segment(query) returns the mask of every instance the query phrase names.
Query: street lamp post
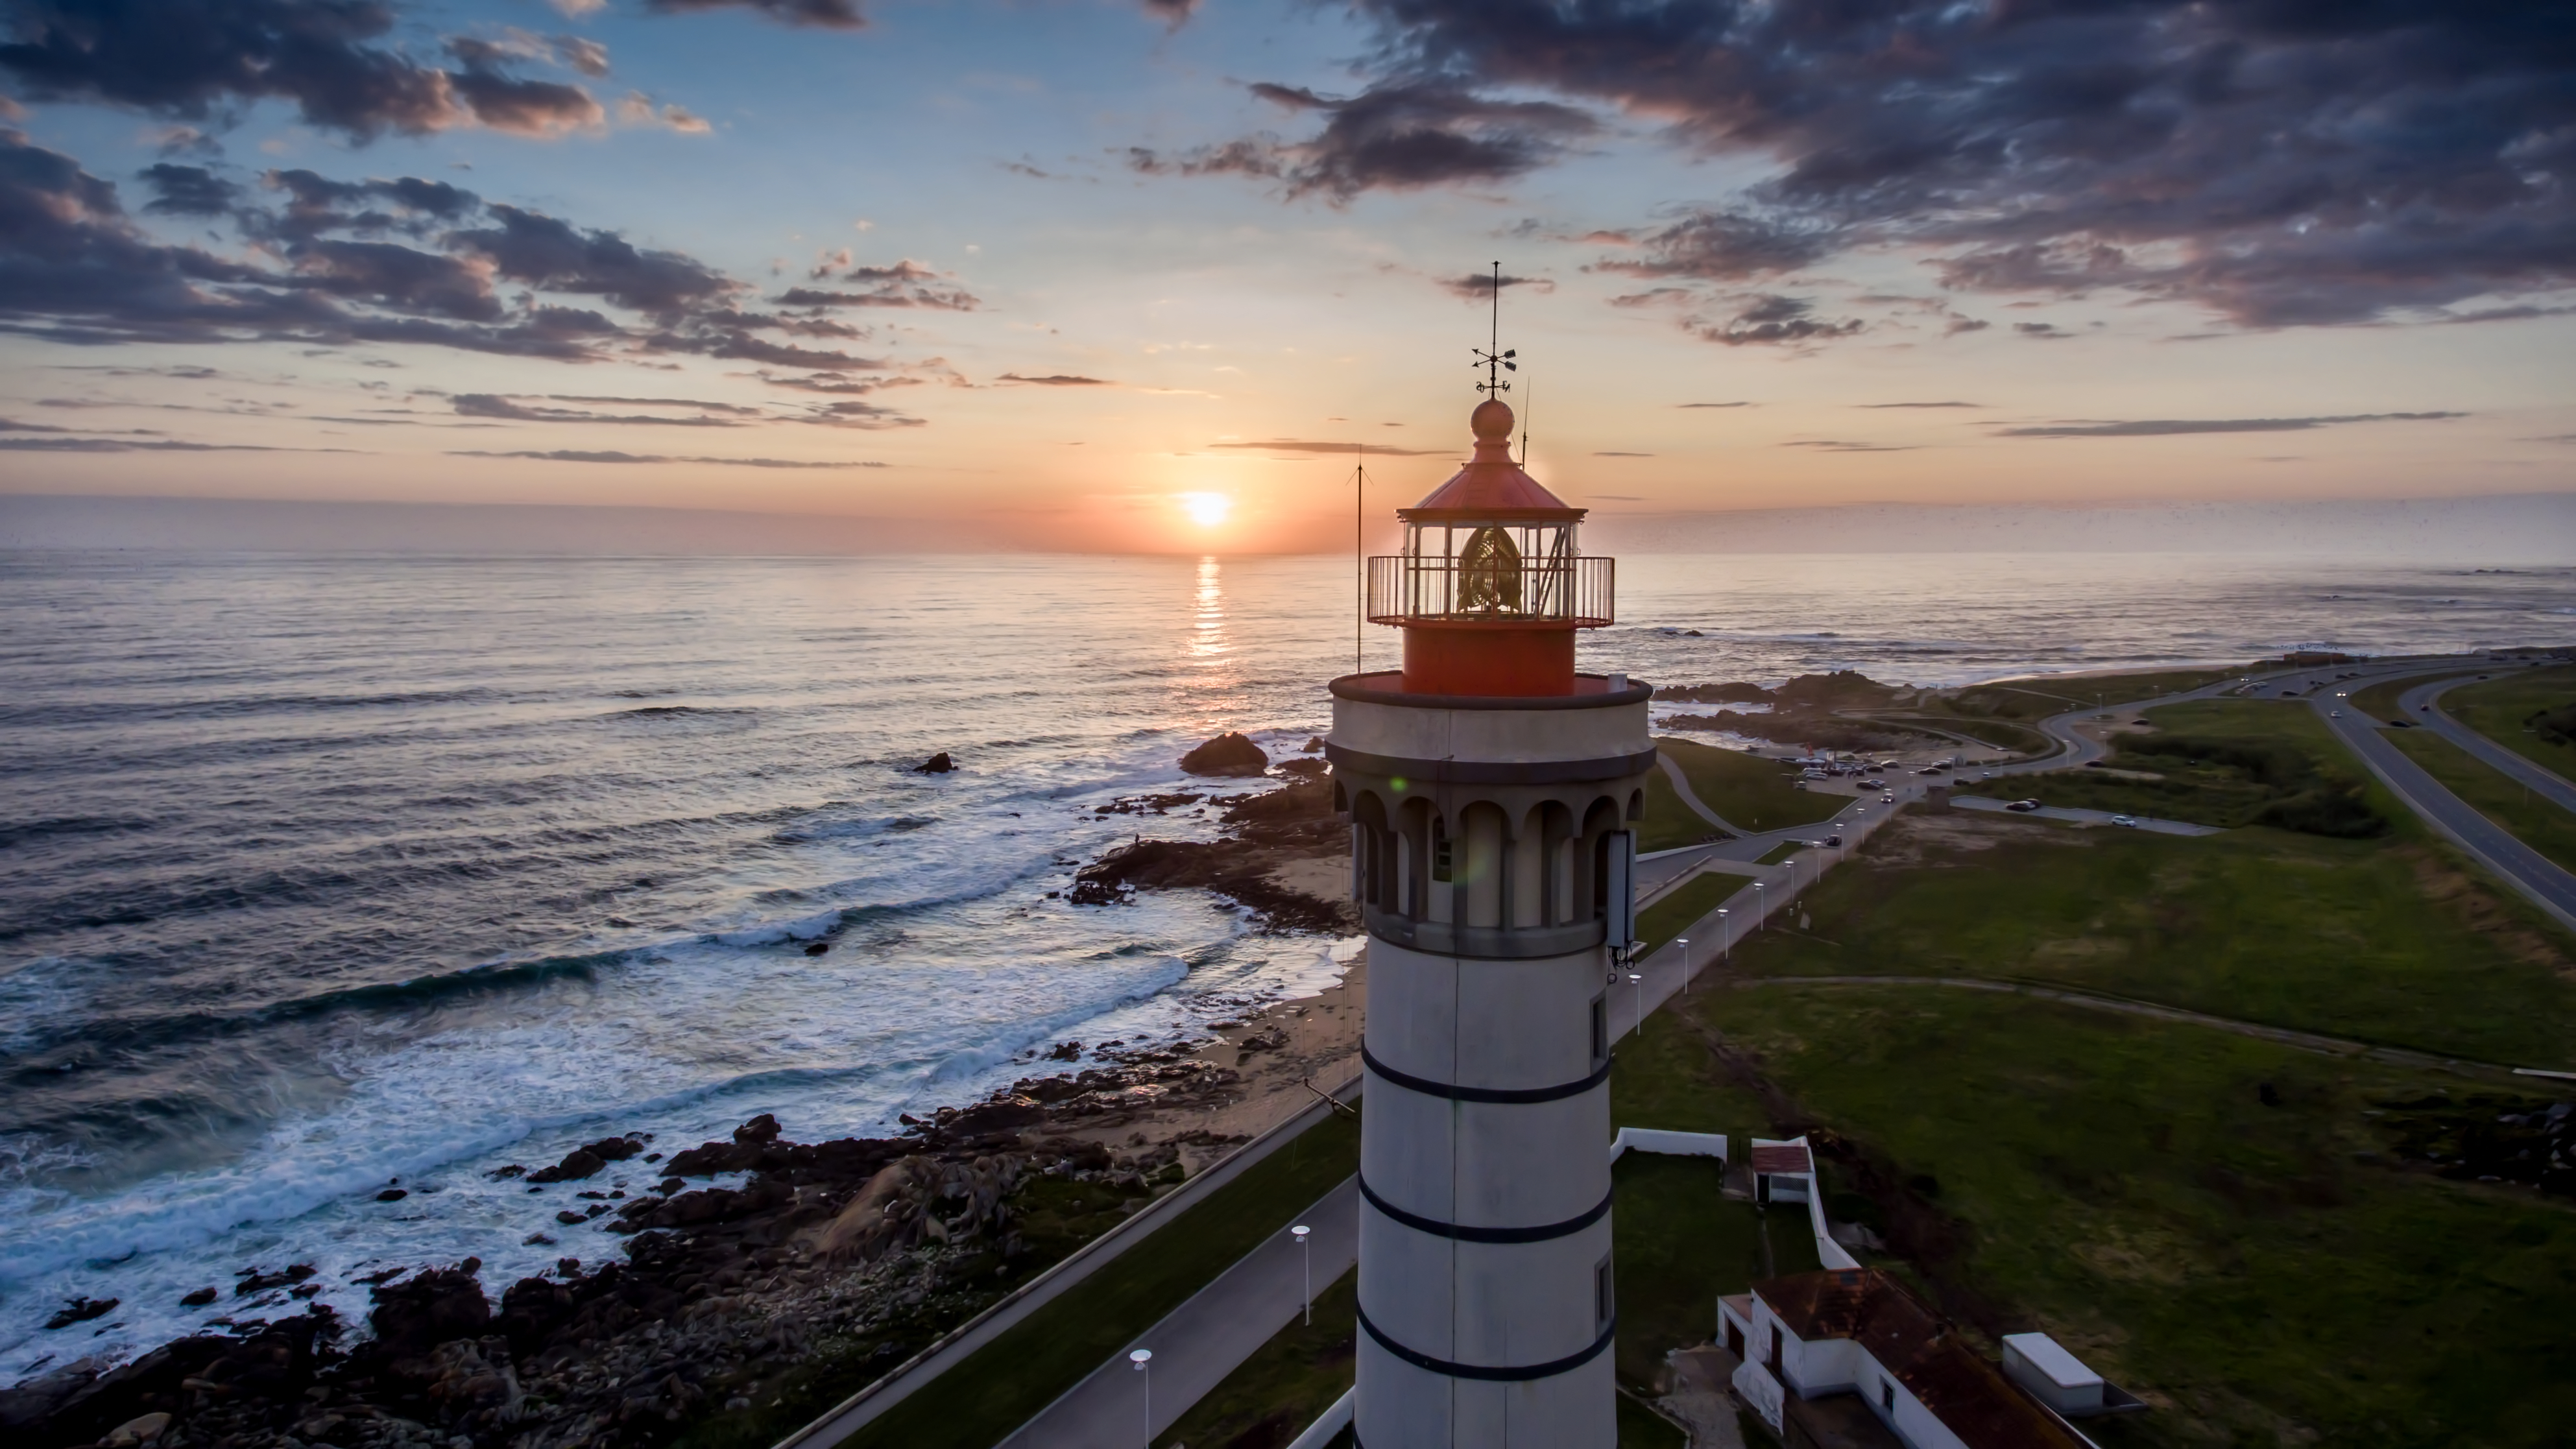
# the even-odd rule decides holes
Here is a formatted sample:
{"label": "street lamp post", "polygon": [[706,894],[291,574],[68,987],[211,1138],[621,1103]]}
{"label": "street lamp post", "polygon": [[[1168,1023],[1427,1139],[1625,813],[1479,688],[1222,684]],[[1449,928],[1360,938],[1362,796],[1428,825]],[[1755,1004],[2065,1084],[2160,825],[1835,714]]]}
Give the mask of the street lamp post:
{"label": "street lamp post", "polygon": [[1134,1368],[1140,1375],[1144,1408],[1145,1443],[1146,1449],[1151,1449],[1152,1433],[1152,1419],[1150,1403],[1150,1379],[1149,1366],[1153,1355],[1150,1350],[1139,1348],[1130,1353],[1129,1358]]}
{"label": "street lamp post", "polygon": [[1301,1264],[1304,1286],[1304,1299],[1303,1324],[1311,1327],[1311,1227],[1304,1225],[1299,1225],[1290,1229],[1301,1251]]}
{"label": "street lamp post", "polygon": [[1636,994],[1636,1015],[1635,1032],[1641,1036],[1643,1020],[1642,1001],[1642,973],[1631,970],[1629,977]]}
{"label": "street lamp post", "polygon": [[1721,906],[1716,913],[1720,917],[1722,947],[1722,965],[1731,964],[1731,929],[1728,921],[1729,909]]}
{"label": "street lamp post", "polygon": [[1691,977],[1690,962],[1690,942],[1688,937],[1678,937],[1677,942],[1682,951],[1681,992],[1686,995]]}
{"label": "street lamp post", "polygon": [[1757,930],[1767,930],[1767,912],[1764,895],[1765,883],[1757,880],[1753,885],[1757,892]]}

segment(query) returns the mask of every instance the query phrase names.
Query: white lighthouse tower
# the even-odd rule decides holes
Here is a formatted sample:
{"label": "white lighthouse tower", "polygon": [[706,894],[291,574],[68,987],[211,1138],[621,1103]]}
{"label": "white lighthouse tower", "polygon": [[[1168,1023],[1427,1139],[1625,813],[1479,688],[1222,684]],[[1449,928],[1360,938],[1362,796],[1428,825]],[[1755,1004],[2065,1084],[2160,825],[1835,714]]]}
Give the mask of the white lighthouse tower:
{"label": "white lighthouse tower", "polygon": [[1575,672],[1573,631],[1613,622],[1613,560],[1578,552],[1579,509],[1566,507],[1511,460],[1512,409],[1491,397],[1473,411],[1474,459],[1418,506],[1403,510],[1405,551],[1369,561],[1368,617],[1404,629],[1403,669],[1337,678],[1328,758],[1354,826],[1354,886],[1371,940],[1364,1064],[1356,1441],[1367,1449],[1611,1449],[1615,1441],[1606,992],[1614,948],[1630,939],[1634,821],[1653,760],[1645,685]]}

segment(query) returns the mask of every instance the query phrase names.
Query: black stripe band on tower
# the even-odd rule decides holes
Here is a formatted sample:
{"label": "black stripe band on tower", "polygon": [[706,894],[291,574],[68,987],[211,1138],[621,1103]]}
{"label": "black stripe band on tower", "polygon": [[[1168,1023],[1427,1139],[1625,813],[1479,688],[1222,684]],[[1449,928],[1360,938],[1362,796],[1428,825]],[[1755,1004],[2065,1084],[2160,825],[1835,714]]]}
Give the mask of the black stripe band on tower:
{"label": "black stripe band on tower", "polygon": [[1376,1193],[1362,1174],[1358,1185],[1366,1201],[1384,1216],[1408,1228],[1462,1242],[1497,1244],[1517,1244],[1545,1241],[1577,1233],[1603,1218],[1611,1209],[1615,1192],[1605,1198],[1595,1207],[1571,1219],[1548,1225],[1515,1228],[1470,1226],[1447,1223],[1414,1214],[1389,1203]]}
{"label": "black stripe band on tower", "polygon": [[1324,753],[1338,772],[1401,778],[1420,784],[1540,785],[1615,780],[1653,770],[1657,755],[1653,748],[1627,755],[1570,760],[1521,761],[1465,761],[1379,755],[1328,742]]}
{"label": "black stripe band on tower", "polygon": [[1362,1059],[1368,1071],[1391,1084],[1415,1092],[1461,1102],[1509,1104],[1531,1104],[1565,1099],[1585,1093],[1606,1081],[1612,1066],[1607,1058],[1597,1070],[1579,1081],[1541,1088],[1511,1089],[1469,1087],[1431,1081],[1392,1069],[1374,1056],[1363,1042]]}
{"label": "black stripe band on tower", "polygon": [[1523,1366],[1493,1366],[1462,1364],[1422,1354],[1393,1340],[1373,1323],[1363,1309],[1356,1314],[1361,1327],[1379,1345],[1404,1362],[1438,1375],[1461,1379],[1501,1382],[1523,1382],[1554,1376],[1578,1368],[1599,1355],[1614,1341],[1616,1330],[1615,1317],[1590,1346],[1570,1356],[1542,1364]]}

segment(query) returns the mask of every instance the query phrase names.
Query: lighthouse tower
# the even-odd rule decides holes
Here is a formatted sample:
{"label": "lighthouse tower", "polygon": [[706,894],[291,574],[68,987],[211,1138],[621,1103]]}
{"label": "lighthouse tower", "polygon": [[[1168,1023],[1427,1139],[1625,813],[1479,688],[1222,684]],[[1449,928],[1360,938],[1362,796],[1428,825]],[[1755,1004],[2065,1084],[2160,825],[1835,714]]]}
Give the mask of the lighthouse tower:
{"label": "lighthouse tower", "polygon": [[1353,888],[1370,935],[1362,1146],[1356,1440],[1367,1449],[1608,1448],[1615,1444],[1607,993],[1614,949],[1631,939],[1633,835],[1652,761],[1645,684],[1575,672],[1574,631],[1613,622],[1613,560],[1579,553],[1580,510],[1564,505],[1511,460],[1512,409],[1491,397],[1473,411],[1474,459],[1402,518],[1403,553],[1369,560],[1367,616],[1405,631],[1402,670],[1337,678],[1328,760],[1353,821]]}

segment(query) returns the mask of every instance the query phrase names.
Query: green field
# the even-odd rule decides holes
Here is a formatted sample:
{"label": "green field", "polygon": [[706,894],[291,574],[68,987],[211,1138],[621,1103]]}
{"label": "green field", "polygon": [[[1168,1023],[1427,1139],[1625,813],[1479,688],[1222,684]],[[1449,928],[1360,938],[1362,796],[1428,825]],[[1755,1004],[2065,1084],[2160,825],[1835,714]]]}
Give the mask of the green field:
{"label": "green field", "polygon": [[2055,743],[2041,731],[2005,719],[1964,715],[1892,715],[1872,716],[1889,724],[1901,725],[1916,721],[1967,736],[1997,748],[2028,755],[2044,754],[2056,748]]}
{"label": "green field", "polygon": [[[1647,950],[1658,949],[1752,882],[1746,877],[1712,871],[1691,879],[1638,914],[1638,938],[1647,943]],[[1714,929],[1705,943],[1695,942],[1695,955],[1706,955],[1696,949],[1703,944],[1713,951],[1720,944]],[[1744,919],[1748,927],[1751,919],[1749,908]]]}
{"label": "green field", "polygon": [[[1819,941],[1798,942],[1782,931],[1743,935],[1733,952],[1737,972],[1959,975],[2065,984],[2259,1023],[2508,1064],[2563,1069],[2576,1065],[2576,952],[2567,936],[2518,899],[2496,891],[2420,840],[2345,841],[2259,828],[2202,838],[2062,827],[1949,813],[1931,817],[1910,813],[1804,896]],[[1962,844],[1954,869],[1919,869],[1926,856],[1946,858]]]}
{"label": "green field", "polygon": [[1661,768],[1649,771],[1646,780],[1646,808],[1644,818],[1635,826],[1640,853],[1660,851],[1729,838],[1726,832],[1709,822],[1685,803]]}
{"label": "green field", "polygon": [[2049,805],[2110,810],[2227,828],[2266,823],[2317,834],[2369,836],[2395,824],[2395,810],[2312,709],[2302,702],[2196,701],[2157,708],[2146,716],[2157,727],[2153,734],[2120,734],[2107,766],[2158,775],[2160,779],[2134,779],[2086,768],[2025,776],[2027,794]]}
{"label": "green field", "polygon": [[[2442,1181],[2396,1163],[2376,1117],[2383,1103],[2468,1089],[2459,1079],[2319,1055],[2214,1030],[1967,991],[1771,983],[1693,996],[1678,1015],[1722,1037],[1768,1093],[1776,1118],[1832,1133],[1825,1172],[1839,1216],[1867,1201],[1907,1276],[1987,1348],[2000,1333],[2042,1328],[2154,1407],[2146,1414],[2085,1424],[2104,1445],[2344,1444],[2386,1446],[2559,1444],[2576,1409],[2576,1380],[2563,1367],[2576,1349],[2576,1211],[2521,1189]],[[2461,991],[2448,999],[2463,1017],[2510,1010]],[[1731,1082],[1735,1073],[1713,1059],[1702,1074]],[[1782,965],[1823,971],[1846,962],[1799,960]],[[2009,862],[1988,861],[1972,874],[2009,874]],[[1662,1036],[1678,1046],[1702,1039],[1679,1028]],[[1828,954],[1811,942],[1786,944],[1790,952]],[[1829,914],[1819,931],[1851,933]]]}
{"label": "green field", "polygon": [[1849,802],[1848,797],[1800,790],[1798,771],[1776,759],[1764,759],[1747,753],[1664,736],[1655,740],[1658,750],[1679,767],[1704,805],[1738,828],[1748,832],[1776,830],[1827,819]]}
{"label": "green field", "polygon": [[2233,667],[2084,677],[2040,677],[2002,681],[1973,686],[1939,697],[1947,713],[2010,720],[2035,720],[2082,708],[2113,706],[2187,691],[2249,672],[2246,668]]}
{"label": "green field", "polygon": [[1153,1234],[1150,1240],[1040,1309],[950,1371],[936,1378],[847,1440],[846,1446],[901,1446],[905,1449],[988,1449],[1273,1233],[1278,1232],[1357,1168],[1358,1123],[1335,1113]]}
{"label": "green field", "polygon": [[2496,679],[2454,687],[2440,698],[2440,708],[2457,720],[2569,779],[2576,779],[2576,734],[2562,729],[2556,742],[2536,730],[2533,715],[2576,709],[2576,668],[2560,667],[2499,671]]}
{"label": "green field", "polygon": [[2429,730],[2390,731],[2390,741],[2459,798],[2560,866],[2576,872],[2576,816]]}
{"label": "green field", "polygon": [[2418,686],[2439,678],[2474,674],[2474,669],[2450,667],[2432,669],[2383,681],[2355,690],[2344,706],[2385,723],[2407,717],[2400,712],[2399,702],[2404,693]]}

